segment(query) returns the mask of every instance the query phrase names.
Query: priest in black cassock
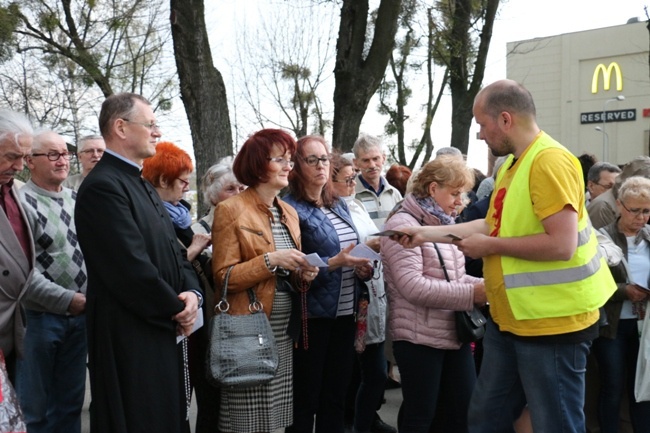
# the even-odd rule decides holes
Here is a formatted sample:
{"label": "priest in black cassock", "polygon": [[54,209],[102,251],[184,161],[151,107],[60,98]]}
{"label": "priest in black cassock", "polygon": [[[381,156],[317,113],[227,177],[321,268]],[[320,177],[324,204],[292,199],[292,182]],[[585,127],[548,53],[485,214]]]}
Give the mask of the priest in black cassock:
{"label": "priest in black cassock", "polygon": [[202,298],[198,282],[191,266],[182,253],[169,217],[156,191],[140,174],[143,159],[153,156],[160,133],[150,102],[138,95],[123,93],[110,96],[103,102],[99,119],[100,130],[107,147],[104,156],[84,181],[78,193],[75,214],[78,237],[86,262],[88,273],[87,303],[88,363],[92,402],[90,417],[91,433],[189,433],[187,381],[183,359],[183,343],[177,344],[177,335],[188,335],[192,330]]}

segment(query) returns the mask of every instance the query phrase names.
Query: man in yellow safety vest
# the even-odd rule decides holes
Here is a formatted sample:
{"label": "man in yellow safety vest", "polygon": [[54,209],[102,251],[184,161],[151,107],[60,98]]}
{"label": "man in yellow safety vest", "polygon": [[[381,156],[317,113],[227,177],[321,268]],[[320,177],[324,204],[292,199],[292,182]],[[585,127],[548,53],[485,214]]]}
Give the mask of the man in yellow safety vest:
{"label": "man in yellow safety vest", "polygon": [[[509,156],[498,172],[487,218],[449,227],[415,227],[404,229],[411,236],[402,236],[399,240],[404,246],[415,246],[425,242],[454,242],[466,256],[484,259],[484,276],[491,317],[484,340],[485,350],[479,377],[470,405],[468,420],[470,433],[512,431],[512,424],[527,403],[530,410],[534,432],[584,433],[584,381],[587,355],[591,341],[598,336],[599,310],[616,288],[606,263],[598,251],[598,244],[584,205],[584,183],[579,162],[570,152],[538,127],[534,101],[529,91],[512,80],[501,80],[487,86],[476,96],[473,112],[480,129],[480,135],[495,156]],[[450,232],[462,238],[456,241],[444,236]]]}

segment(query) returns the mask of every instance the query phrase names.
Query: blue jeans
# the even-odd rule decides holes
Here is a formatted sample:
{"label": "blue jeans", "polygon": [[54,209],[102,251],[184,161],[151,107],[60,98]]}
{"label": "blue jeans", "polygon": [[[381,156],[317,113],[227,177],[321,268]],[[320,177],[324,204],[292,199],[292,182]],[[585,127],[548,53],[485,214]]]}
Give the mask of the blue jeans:
{"label": "blue jeans", "polygon": [[403,398],[399,423],[399,433],[428,433],[435,416],[438,403],[445,407],[440,413],[444,415],[442,420],[436,419],[437,431],[448,433],[467,433],[467,412],[471,395],[476,381],[475,366],[469,344],[463,344],[459,350],[438,349],[405,341],[393,341],[393,350],[400,373]]}
{"label": "blue jeans", "polygon": [[356,396],[354,426],[357,431],[362,432],[370,431],[373,422],[375,418],[377,409],[381,406],[380,402],[383,394],[387,377],[387,364],[384,352],[384,342],[367,345],[363,353],[358,356],[361,373],[361,381]]}
{"label": "blue jeans", "polygon": [[29,433],[79,433],[81,429],[81,412],[85,395],[86,365],[87,348],[85,316],[68,316],[26,310],[27,325],[24,343],[24,358],[18,361],[17,370],[16,388]]}
{"label": "blue jeans", "polygon": [[572,344],[555,344],[517,338],[510,334],[500,332],[496,324],[490,318],[484,340],[484,354],[480,374],[471,400],[469,414],[469,432],[474,433],[498,433],[512,430],[513,423],[519,416],[527,402],[530,409],[533,429],[537,433],[584,433],[586,428],[583,409],[584,403],[586,360],[590,345],[589,341]]}
{"label": "blue jeans", "polygon": [[289,433],[344,433],[344,408],[346,395],[351,378],[355,355],[354,340],[356,326],[353,315],[333,319],[317,318],[308,319],[308,350],[304,350],[301,343],[294,350],[294,424],[284,431]]}
{"label": "blue jeans", "polygon": [[601,386],[598,404],[598,415],[601,433],[617,433],[619,429],[619,412],[623,393],[627,390],[631,423],[635,433],[650,433],[650,402],[635,403],[634,394],[634,384],[639,346],[639,337],[636,319],[623,319],[618,322],[616,339],[610,339],[601,337],[595,340],[593,348],[598,364]]}

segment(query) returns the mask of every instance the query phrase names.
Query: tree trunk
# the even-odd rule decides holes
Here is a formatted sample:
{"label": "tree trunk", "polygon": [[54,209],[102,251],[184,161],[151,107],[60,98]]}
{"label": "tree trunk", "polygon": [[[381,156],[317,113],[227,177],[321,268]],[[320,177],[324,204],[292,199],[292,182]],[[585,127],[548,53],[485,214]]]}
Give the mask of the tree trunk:
{"label": "tree trunk", "polygon": [[[233,154],[232,134],[226,95],[226,89],[220,72],[214,67],[205,23],[204,0],[170,0],[171,18],[170,16],[175,57],[180,83],[181,96],[189,122],[196,164],[197,180],[200,180],[209,167],[215,163],[219,158]],[[209,208],[199,200],[197,216],[202,216]]]}
{"label": "tree trunk", "polygon": [[337,47],[336,63],[334,71],[335,77],[333,135],[333,147],[340,149],[344,152],[350,151],[359,133],[359,128],[369,102],[381,82],[394,45],[394,40],[397,29],[397,20],[400,12],[401,0],[381,0],[374,28],[374,36],[366,57],[364,59],[364,46],[366,46],[366,32],[369,15],[368,0],[343,0]]}
{"label": "tree trunk", "polygon": [[472,25],[472,0],[456,0],[454,9],[451,40],[456,44],[451,50],[450,69],[450,87],[452,98],[452,127],[451,146],[458,148],[463,154],[467,154],[469,142],[469,133],[473,116],[472,110],[474,98],[482,86],[493,26],[500,0],[488,0],[483,10],[483,25],[480,36],[480,41],[471,78],[469,74],[470,50],[470,43],[469,36]]}

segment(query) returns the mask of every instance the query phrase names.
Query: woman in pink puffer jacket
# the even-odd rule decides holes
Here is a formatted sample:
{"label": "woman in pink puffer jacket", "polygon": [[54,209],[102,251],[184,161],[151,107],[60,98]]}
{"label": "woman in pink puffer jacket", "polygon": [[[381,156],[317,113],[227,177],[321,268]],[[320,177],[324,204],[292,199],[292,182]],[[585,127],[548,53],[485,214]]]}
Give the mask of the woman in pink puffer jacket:
{"label": "woman in pink puffer jacket", "polygon": [[[427,433],[436,412],[439,395],[445,410],[439,412],[443,419],[436,418],[437,432],[462,433],[467,431],[467,409],[476,378],[475,369],[470,345],[459,343],[455,330],[454,311],[471,310],[475,303],[485,303],[484,280],[467,275],[464,268],[465,257],[454,245],[426,243],[420,247],[406,248],[386,237],[381,239],[381,250],[389,308],[388,328],[393,340],[394,353],[401,376],[403,402],[400,410],[399,431],[405,433]],[[473,171],[459,157],[440,157],[425,165],[413,180],[412,193],[406,195],[400,207],[385,223],[384,230],[417,225],[441,225],[454,224],[457,207],[461,205],[461,194],[471,188],[474,181]],[[436,247],[439,251],[447,271],[449,282],[446,277]]]}

